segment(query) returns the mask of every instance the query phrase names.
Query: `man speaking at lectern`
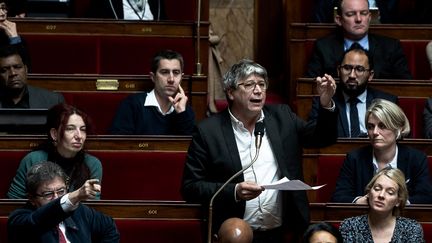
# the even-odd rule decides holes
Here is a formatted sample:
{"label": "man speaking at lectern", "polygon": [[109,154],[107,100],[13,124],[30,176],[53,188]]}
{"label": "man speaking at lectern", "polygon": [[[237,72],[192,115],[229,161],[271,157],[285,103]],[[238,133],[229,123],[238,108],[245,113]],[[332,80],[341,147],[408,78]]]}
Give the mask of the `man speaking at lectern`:
{"label": "man speaking at lectern", "polygon": [[229,217],[238,217],[247,221],[254,231],[254,242],[282,242],[283,232],[301,233],[309,223],[308,203],[305,191],[291,191],[263,190],[260,185],[272,183],[284,177],[303,180],[302,161],[302,148],[327,146],[336,141],[337,130],[336,125],[337,115],[332,97],[336,87],[334,81],[323,79],[317,79],[317,87],[321,105],[317,122],[307,123],[296,116],[287,105],[265,105],[268,78],[266,69],[251,60],[243,60],[233,65],[223,78],[224,88],[229,105],[227,109],[203,121],[196,126],[188,153],[183,175],[182,194],[186,202],[201,203],[204,207],[208,207],[210,199],[221,186],[230,177],[250,164],[256,153],[254,130],[256,123],[263,122],[265,130],[259,154],[255,163],[226,186],[215,198],[214,203],[212,232],[216,232],[222,222]]}

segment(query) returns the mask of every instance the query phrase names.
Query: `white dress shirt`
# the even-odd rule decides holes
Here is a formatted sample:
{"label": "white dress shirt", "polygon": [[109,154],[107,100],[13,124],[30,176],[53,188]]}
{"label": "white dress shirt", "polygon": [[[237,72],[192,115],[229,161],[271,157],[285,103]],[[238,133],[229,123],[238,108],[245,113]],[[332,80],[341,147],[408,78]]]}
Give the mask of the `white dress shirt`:
{"label": "white dress shirt", "polygon": [[[282,226],[282,196],[279,190],[264,190],[257,198],[246,201],[244,220],[249,223],[253,230],[267,230]],[[251,181],[257,183],[258,185],[269,184],[278,181],[280,178],[280,174],[279,169],[266,133],[264,133],[258,158],[254,164],[243,173],[245,181]],[[238,150],[243,168],[247,167],[255,156],[256,151],[255,144],[255,136],[248,131],[244,126],[242,122],[237,119],[229,112]],[[264,120],[264,115],[262,111],[260,121]]]}

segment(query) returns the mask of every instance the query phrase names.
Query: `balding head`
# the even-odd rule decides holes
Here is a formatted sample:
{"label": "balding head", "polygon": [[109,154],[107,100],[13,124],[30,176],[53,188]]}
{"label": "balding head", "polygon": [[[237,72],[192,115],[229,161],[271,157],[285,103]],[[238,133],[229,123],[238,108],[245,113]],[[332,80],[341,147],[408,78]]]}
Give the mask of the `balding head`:
{"label": "balding head", "polygon": [[253,232],[251,228],[247,222],[239,218],[230,218],[226,220],[225,220],[223,224],[221,226],[218,233],[218,240],[215,242],[222,243],[251,243],[253,239]]}

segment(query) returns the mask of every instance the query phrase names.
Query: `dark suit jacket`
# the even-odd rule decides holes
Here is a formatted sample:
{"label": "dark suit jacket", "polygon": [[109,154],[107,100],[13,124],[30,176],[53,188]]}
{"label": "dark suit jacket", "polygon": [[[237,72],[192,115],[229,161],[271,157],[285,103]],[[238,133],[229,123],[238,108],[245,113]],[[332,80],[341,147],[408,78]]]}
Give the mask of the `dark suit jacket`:
{"label": "dark suit jacket", "polygon": [[[338,119],[337,123],[338,131],[338,137],[350,137],[350,131],[348,123],[348,119],[346,113],[346,103],[343,94],[342,90],[338,87],[337,91],[333,97],[337,109],[338,115]],[[367,107],[369,107],[372,101],[377,98],[388,100],[394,103],[398,102],[397,96],[378,90],[368,87],[367,90],[367,95],[366,99]],[[313,120],[317,119],[318,115],[318,111],[320,106],[319,97],[314,97],[311,111],[309,115],[309,120]],[[363,120],[364,118],[359,117]]]}
{"label": "dark suit jacket", "polygon": [[[117,15],[118,19],[124,19],[123,6],[123,0],[96,0],[98,1],[92,0],[89,10],[86,17],[99,18],[116,18],[111,7],[110,1],[111,1]],[[167,19],[166,18],[164,3],[164,0],[148,0],[149,5],[155,21]],[[132,1],[134,0],[129,0]]]}
{"label": "dark suit jacket", "polygon": [[[369,50],[370,54],[373,58],[374,68],[374,78],[379,79],[411,79],[412,77],[409,71],[406,58],[404,54],[399,40],[369,33]],[[338,32],[317,40],[307,69],[306,77],[310,77],[314,78],[318,76],[322,76],[326,73],[332,75],[333,77],[337,77],[337,67],[342,61],[344,50],[344,41],[342,33]]]}
{"label": "dark suit jacket", "polygon": [[[62,94],[54,92],[44,89],[38,87],[30,86],[32,85],[27,85],[28,90],[29,94],[29,105],[31,109],[36,108],[43,108],[48,109],[55,105],[60,103],[64,103],[64,98]],[[0,107],[3,107],[2,103],[0,98]]]}
{"label": "dark suit jacket", "polygon": [[[336,184],[336,188],[332,198],[332,202],[351,203],[357,196],[361,196],[365,195],[365,188],[374,175],[374,170],[372,162],[373,156],[373,147],[370,145],[352,151],[348,153],[342,167]],[[397,167],[405,174],[406,180],[410,179],[407,184],[409,195],[409,201],[414,204],[421,203],[432,203],[432,187],[429,172],[427,158],[425,153],[416,149],[402,145],[398,145]]]}
{"label": "dark suit jacket", "polygon": [[66,228],[66,236],[72,242],[112,243],[119,242],[119,234],[112,218],[90,208],[84,205],[80,205],[77,209],[69,213],[64,212],[60,205],[60,198],[59,198],[37,209],[28,203],[24,208],[18,209],[12,212],[8,219],[8,237],[10,242],[19,243],[29,242],[52,243],[58,243],[58,234],[55,227],[63,220]]}
{"label": "dark suit jacket", "polygon": [[[228,109],[201,122],[195,129],[188,153],[183,175],[182,194],[187,202],[202,203],[206,209],[213,195],[229,177],[242,169],[239,153],[234,135]],[[336,141],[336,113],[321,109],[317,125],[313,122],[306,123],[295,115],[287,105],[266,105],[263,109],[265,117],[264,121],[266,133],[268,137],[282,177],[303,180],[302,157],[302,147],[320,147],[328,145]],[[244,181],[243,173],[224,188],[216,198],[213,205],[214,211],[213,229],[217,230],[222,222],[229,217],[236,217],[243,218],[245,207],[245,201],[236,202],[234,194],[235,184]],[[304,229],[309,221],[308,203],[305,191],[283,192],[284,210],[283,223],[292,230]]]}
{"label": "dark suit jacket", "polygon": [[432,98],[428,98],[426,102],[423,115],[424,121],[424,128],[425,138],[431,139],[432,137]]}

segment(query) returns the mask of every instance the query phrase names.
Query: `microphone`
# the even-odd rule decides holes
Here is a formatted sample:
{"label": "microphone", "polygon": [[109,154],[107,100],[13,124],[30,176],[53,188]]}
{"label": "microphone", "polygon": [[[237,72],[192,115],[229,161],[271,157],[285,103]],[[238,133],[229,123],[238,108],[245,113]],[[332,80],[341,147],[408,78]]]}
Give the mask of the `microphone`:
{"label": "microphone", "polygon": [[108,0],[112,11],[116,20],[118,20],[118,15],[117,17],[116,11],[113,5],[112,0]]}
{"label": "microphone", "polygon": [[264,123],[261,121],[255,124],[254,134],[255,136],[255,142],[256,152],[254,157],[250,163],[244,168],[243,168],[228,179],[215,193],[212,197],[209,204],[208,230],[208,243],[212,243],[212,224],[213,206],[213,202],[216,197],[226,186],[229,183],[238,176],[253,165],[257,159],[259,155],[259,151],[261,146],[262,140],[263,135],[264,137]]}

